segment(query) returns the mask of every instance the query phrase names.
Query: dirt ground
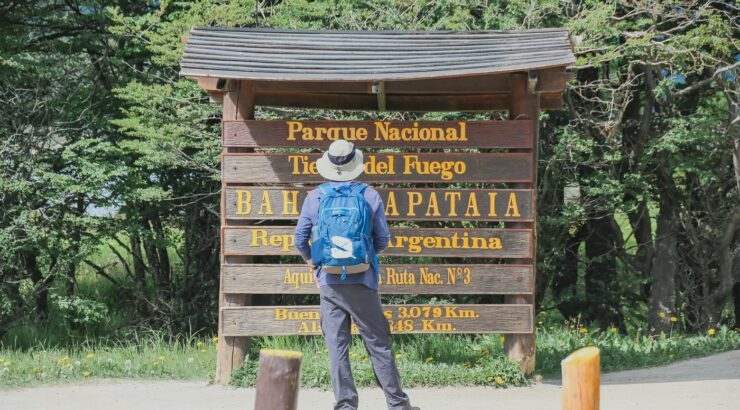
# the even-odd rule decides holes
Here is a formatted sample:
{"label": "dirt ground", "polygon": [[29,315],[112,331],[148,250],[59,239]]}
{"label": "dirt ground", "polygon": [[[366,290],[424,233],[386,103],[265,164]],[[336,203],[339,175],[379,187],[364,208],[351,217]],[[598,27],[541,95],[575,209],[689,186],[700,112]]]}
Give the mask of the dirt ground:
{"label": "dirt ground", "polygon": [[[102,380],[82,383],[0,391],[0,410],[30,409],[90,410],[144,410],[148,409],[169,410],[253,409],[255,390],[228,388],[196,382],[130,380]],[[740,409],[740,349],[704,358],[681,362],[662,367],[605,374],[602,378],[602,410],[632,410],[636,409],[667,410]],[[426,389],[410,389],[408,392],[415,404],[426,410],[473,410],[506,409],[550,410],[560,408],[560,381],[553,380],[522,388],[496,389],[475,387]],[[333,398],[331,392],[309,389],[300,391],[299,410],[331,409]],[[362,389],[360,393],[360,410],[386,409],[380,389]]]}

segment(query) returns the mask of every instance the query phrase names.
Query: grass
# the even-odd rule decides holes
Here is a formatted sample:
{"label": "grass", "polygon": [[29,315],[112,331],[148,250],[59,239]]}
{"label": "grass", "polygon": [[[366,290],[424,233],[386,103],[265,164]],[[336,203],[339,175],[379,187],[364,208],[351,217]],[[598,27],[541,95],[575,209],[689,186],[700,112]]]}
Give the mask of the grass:
{"label": "grass", "polygon": [[55,383],[80,380],[91,378],[129,378],[195,380],[209,380],[215,368],[215,340],[208,338],[169,338],[159,331],[135,332],[130,339],[124,342],[97,341],[89,340],[74,344],[65,348],[40,345],[30,349],[15,349],[0,345],[0,388],[17,387],[38,384]]}
{"label": "grass", "polygon": [[[32,348],[20,348],[4,345],[0,347],[0,388],[5,388],[99,378],[129,378],[193,380],[212,380],[215,364],[215,339],[195,336],[172,338],[156,331],[135,333],[125,341],[113,342],[107,339],[85,340],[63,348],[40,345]],[[537,373],[547,377],[557,377],[561,360],[577,348],[593,345],[601,349],[603,370],[609,371],[652,366],[729,350],[740,349],[740,331],[724,328],[716,329],[712,335],[683,336],[679,335],[651,337],[637,334],[628,335],[561,324],[557,326],[539,327],[537,337]],[[405,386],[481,385],[495,387],[519,386],[528,384],[515,363],[506,360],[503,355],[503,337],[498,335],[403,335],[394,337],[394,351]],[[253,344],[254,354],[234,375],[232,383],[237,386],[253,386],[256,380],[258,351],[263,348],[298,350],[304,353],[301,382],[303,387],[329,388],[327,353],[321,337],[291,336],[282,337],[256,338]],[[370,362],[360,339],[355,337],[350,352],[357,386],[374,386],[375,382]]]}

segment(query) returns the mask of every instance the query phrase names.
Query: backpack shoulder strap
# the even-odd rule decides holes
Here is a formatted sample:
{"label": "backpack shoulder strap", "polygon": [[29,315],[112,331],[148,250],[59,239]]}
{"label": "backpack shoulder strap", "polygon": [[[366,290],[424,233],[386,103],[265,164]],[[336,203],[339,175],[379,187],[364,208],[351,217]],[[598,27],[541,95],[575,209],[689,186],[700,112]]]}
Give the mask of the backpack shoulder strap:
{"label": "backpack shoulder strap", "polygon": [[352,188],[352,192],[355,193],[359,194],[363,194],[366,189],[368,188],[368,184],[364,183],[356,183]]}
{"label": "backpack shoulder strap", "polygon": [[325,182],[317,187],[318,190],[324,195],[329,194],[327,193],[331,192],[332,188],[329,182]]}

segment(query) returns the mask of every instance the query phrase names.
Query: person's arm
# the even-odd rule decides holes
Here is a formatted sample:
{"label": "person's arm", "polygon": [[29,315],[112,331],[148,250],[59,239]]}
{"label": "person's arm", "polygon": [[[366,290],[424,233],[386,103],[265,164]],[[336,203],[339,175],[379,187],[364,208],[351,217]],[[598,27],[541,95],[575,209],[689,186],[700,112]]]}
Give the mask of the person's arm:
{"label": "person's arm", "polygon": [[373,243],[376,253],[380,253],[388,247],[390,239],[390,232],[387,223],[383,201],[378,193],[373,189],[368,202],[373,213]]}
{"label": "person's arm", "polygon": [[312,214],[316,212],[315,195],[308,195],[303,204],[302,208],[295,231],[294,238],[296,248],[307,263],[312,266],[311,259],[311,248],[309,242],[313,225],[312,220]]}

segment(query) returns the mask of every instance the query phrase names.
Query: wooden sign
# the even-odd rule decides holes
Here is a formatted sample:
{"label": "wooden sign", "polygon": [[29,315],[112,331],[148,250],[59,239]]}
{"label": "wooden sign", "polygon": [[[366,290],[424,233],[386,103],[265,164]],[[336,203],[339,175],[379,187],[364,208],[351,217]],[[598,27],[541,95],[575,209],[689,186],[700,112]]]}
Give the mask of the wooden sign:
{"label": "wooden sign", "polygon": [[[385,316],[393,333],[531,333],[533,329],[533,320],[532,305],[389,305],[383,306]],[[319,306],[292,306],[274,307],[241,307],[221,309],[221,321],[224,336],[308,335],[321,335]],[[357,332],[354,324],[353,331]]]}
{"label": "wooden sign", "polygon": [[[358,179],[369,182],[415,182],[438,183],[465,182],[531,182],[533,176],[532,155],[528,153],[365,153],[364,158],[365,172]],[[296,183],[325,182],[316,169],[316,160],[323,154],[289,153],[272,154],[256,153],[227,153],[222,156],[223,172],[222,181],[226,183]]]}
{"label": "wooden sign", "polygon": [[[387,220],[421,220],[442,221],[465,220],[494,221],[531,221],[533,217],[532,190],[437,189],[413,188],[377,188],[385,206]],[[294,220],[298,218],[305,197],[312,188],[251,187],[227,187],[225,191],[225,213],[227,219],[264,220]]]}
{"label": "wooden sign", "polygon": [[[532,258],[532,231],[528,229],[474,229],[452,228],[407,228],[393,227],[389,247],[381,254],[385,256],[427,256],[489,258]],[[223,255],[299,255],[294,246],[294,227],[282,227],[260,226],[258,227],[227,227],[222,230]]]}
{"label": "wooden sign", "polygon": [[[406,264],[380,264],[380,292],[384,294],[531,294],[533,290],[533,269],[531,265],[495,264],[491,265],[477,264],[424,264],[420,265]],[[309,271],[306,264],[236,264],[222,266],[223,293],[266,294],[318,294],[319,290],[316,285],[313,272]]]}
{"label": "wooden sign", "polygon": [[223,141],[225,146],[242,147],[276,148],[280,147],[321,148],[328,147],[335,140],[349,140],[359,147],[398,148],[404,147],[417,148],[532,148],[532,122],[527,120],[492,121],[331,121],[272,120],[268,121],[223,121]]}

